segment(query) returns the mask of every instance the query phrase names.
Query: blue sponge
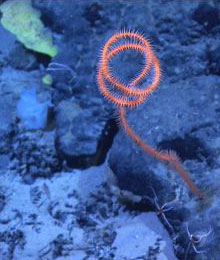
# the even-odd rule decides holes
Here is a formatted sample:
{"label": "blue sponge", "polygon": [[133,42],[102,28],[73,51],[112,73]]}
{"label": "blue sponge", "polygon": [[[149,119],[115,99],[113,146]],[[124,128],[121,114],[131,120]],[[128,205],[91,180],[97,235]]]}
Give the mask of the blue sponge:
{"label": "blue sponge", "polygon": [[20,99],[17,104],[17,115],[20,119],[23,124],[24,124],[25,128],[29,130],[34,129],[38,129],[43,128],[46,126],[47,118],[48,107],[51,105],[50,101],[45,102],[41,103],[37,100],[36,91],[33,87],[32,89],[23,91],[21,95]]}

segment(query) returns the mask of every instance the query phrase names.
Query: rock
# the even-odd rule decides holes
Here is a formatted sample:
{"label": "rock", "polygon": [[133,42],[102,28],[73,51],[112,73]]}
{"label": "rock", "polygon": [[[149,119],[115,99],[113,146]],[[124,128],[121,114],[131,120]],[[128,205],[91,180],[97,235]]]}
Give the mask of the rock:
{"label": "rock", "polygon": [[100,112],[98,112],[98,118],[95,118],[93,115],[95,108],[85,109],[87,108],[82,108],[73,100],[67,100],[60,102],[56,110],[56,146],[58,151],[61,158],[66,160],[69,167],[82,168],[86,168],[93,165],[99,164],[103,160],[103,156],[97,148],[101,138],[103,130],[103,126],[104,122],[99,120]]}
{"label": "rock", "polygon": [[203,25],[206,30],[209,31],[213,29],[215,27],[219,25],[220,25],[220,20],[219,11],[217,8],[217,6],[212,6],[210,3],[206,2],[201,2],[195,10],[192,16],[192,18],[202,25]]}
{"label": "rock", "polygon": [[[142,139],[145,142],[153,148],[165,150],[174,150],[179,156],[182,162],[184,169],[188,172],[190,177],[200,190],[204,199],[200,201],[196,201],[195,194],[189,195],[191,192],[180,176],[174,171],[168,168],[159,161],[154,159],[134,143],[121,130],[115,139],[109,158],[110,167],[114,173],[121,190],[128,190],[135,194],[143,197],[154,198],[153,187],[157,195],[161,205],[176,200],[178,205],[174,207],[171,215],[174,221],[174,230],[182,229],[180,236],[184,236],[187,241],[185,222],[196,222],[201,218],[203,223],[197,226],[196,233],[204,227],[210,226],[216,229],[218,225],[217,215],[213,213],[218,211],[219,204],[215,197],[220,195],[219,190],[220,180],[218,172],[220,172],[219,155],[219,144],[220,126],[218,91],[218,87],[220,83],[218,76],[211,75],[192,78],[187,81],[183,81],[167,86],[162,85],[148,100],[145,105],[127,113],[127,121],[132,128]],[[205,245],[207,253],[213,251],[212,246],[207,243]],[[189,253],[189,257],[193,257],[193,250]],[[185,254],[181,254],[177,257],[183,258]],[[217,242],[219,235],[215,234]],[[213,259],[218,259],[216,254]],[[176,219],[183,219],[183,222]]]}
{"label": "rock", "polygon": [[116,254],[115,259],[118,260],[125,258],[132,260],[141,257],[151,257],[157,259],[162,259],[166,260],[173,259],[173,260],[177,259],[174,254],[171,241],[167,232],[161,224],[158,219],[155,213],[150,212],[148,213],[143,213],[137,216],[132,219],[126,221],[116,229],[117,234],[112,246],[116,247]]}

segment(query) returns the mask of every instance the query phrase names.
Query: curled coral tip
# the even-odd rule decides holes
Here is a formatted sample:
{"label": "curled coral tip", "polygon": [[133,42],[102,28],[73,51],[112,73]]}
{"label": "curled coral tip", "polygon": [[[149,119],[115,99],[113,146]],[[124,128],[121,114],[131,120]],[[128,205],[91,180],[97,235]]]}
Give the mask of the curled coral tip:
{"label": "curled coral tip", "polygon": [[[160,77],[160,70],[159,63],[152,50],[150,43],[141,35],[135,32],[129,31],[122,31],[115,34],[107,41],[102,50],[98,69],[98,73],[97,80],[99,87],[100,92],[110,101],[115,105],[119,107],[127,107],[131,108],[140,105],[152,91],[154,91],[159,83]],[[116,79],[110,71],[109,64],[113,57],[118,54],[129,49],[131,49],[135,51],[139,52],[143,55],[144,59],[144,64],[142,69],[134,79],[126,84],[121,81]],[[154,71],[154,76],[152,80],[151,84],[147,84],[141,89],[136,86],[148,74],[151,69]],[[109,86],[113,86],[119,90],[121,94],[115,93],[111,91]]]}

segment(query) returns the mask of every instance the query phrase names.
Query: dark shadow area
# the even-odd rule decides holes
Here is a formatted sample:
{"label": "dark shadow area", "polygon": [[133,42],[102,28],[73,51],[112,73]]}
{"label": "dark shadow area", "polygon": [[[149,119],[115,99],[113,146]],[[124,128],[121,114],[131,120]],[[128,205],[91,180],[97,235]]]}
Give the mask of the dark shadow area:
{"label": "dark shadow area", "polygon": [[[79,156],[70,156],[66,155],[61,157],[60,158],[61,161],[66,160],[67,164],[68,167],[73,168],[85,169],[91,167],[91,166],[95,166],[103,164],[106,158],[107,154],[113,143],[114,138],[118,131],[118,127],[117,122],[113,119],[109,119],[107,122],[98,142],[98,143],[95,155],[82,154]],[[57,139],[56,142],[56,149],[59,154],[59,145]]]}
{"label": "dark shadow area", "polygon": [[184,138],[178,137],[174,139],[166,140],[163,141],[158,144],[158,149],[162,150],[166,150],[170,151],[171,150],[175,151],[182,161],[189,160],[196,160],[200,162],[204,161],[206,158],[209,165],[211,163],[208,150],[205,146],[198,138],[192,137],[186,134]]}

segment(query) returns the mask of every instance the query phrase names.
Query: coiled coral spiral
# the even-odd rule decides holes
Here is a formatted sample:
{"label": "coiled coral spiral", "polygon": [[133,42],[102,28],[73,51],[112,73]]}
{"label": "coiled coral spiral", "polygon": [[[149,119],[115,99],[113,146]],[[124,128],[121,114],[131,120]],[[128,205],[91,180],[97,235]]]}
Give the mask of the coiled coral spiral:
{"label": "coiled coral spiral", "polygon": [[[142,141],[138,135],[134,132],[132,130],[128,124],[125,117],[126,115],[125,108],[134,108],[141,104],[158,86],[161,77],[159,62],[152,50],[150,43],[139,33],[130,31],[122,31],[112,35],[112,36],[105,44],[101,52],[100,62],[98,67],[97,80],[100,92],[118,108],[120,123],[129,137],[135,142],[146,152],[153,157],[161,161],[169,163],[173,168],[183,179],[198,198],[202,198],[198,189],[190,179],[188,173],[183,168],[177,155],[173,152],[163,152],[155,150]],[[144,64],[141,70],[133,79],[126,83],[114,76],[110,67],[110,63],[114,56],[124,51],[130,49],[140,53],[141,53],[144,59]],[[153,70],[153,76],[150,82],[144,83],[141,87],[137,85],[149,76],[149,75]]]}

